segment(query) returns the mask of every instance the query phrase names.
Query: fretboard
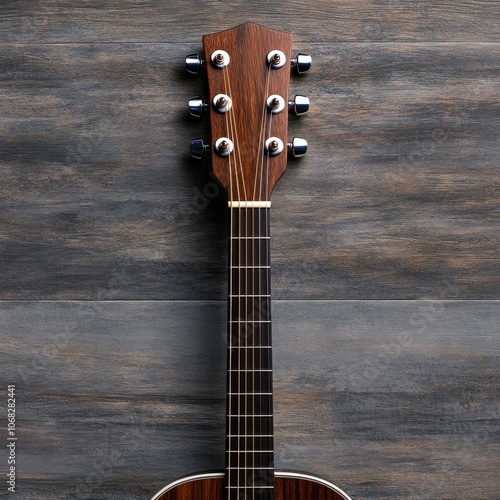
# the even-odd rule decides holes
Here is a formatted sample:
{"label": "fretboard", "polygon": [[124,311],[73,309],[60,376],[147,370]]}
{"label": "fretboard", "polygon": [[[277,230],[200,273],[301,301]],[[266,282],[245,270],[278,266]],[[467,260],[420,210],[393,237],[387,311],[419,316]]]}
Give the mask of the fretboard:
{"label": "fretboard", "polygon": [[228,325],[228,348],[226,462],[226,499],[231,500],[249,499],[274,500],[274,466],[271,333],[270,258],[269,208],[230,208],[229,276]]}

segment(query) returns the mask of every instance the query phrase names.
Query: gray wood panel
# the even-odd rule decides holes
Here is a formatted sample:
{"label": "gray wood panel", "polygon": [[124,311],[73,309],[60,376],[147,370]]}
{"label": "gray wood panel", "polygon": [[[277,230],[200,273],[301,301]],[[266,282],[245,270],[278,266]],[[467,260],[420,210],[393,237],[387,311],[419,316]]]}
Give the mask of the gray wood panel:
{"label": "gray wood panel", "polygon": [[33,2],[29,0],[4,0],[0,7],[0,41],[25,43],[54,42],[112,41],[169,42],[197,41],[203,34],[230,28],[237,24],[248,21],[259,22],[273,28],[295,32],[298,39],[318,41],[498,41],[500,33],[500,10],[498,0],[438,0],[375,0],[341,1],[317,0],[310,2],[298,0],[278,1],[258,0],[250,2],[239,0],[229,2],[192,0],[182,2],[127,0],[52,0],[45,2]]}
{"label": "gray wood panel", "polygon": [[[454,499],[465,497],[474,500],[497,498],[499,489],[500,424],[499,372],[500,340],[500,302],[491,301],[275,301],[274,305],[276,462],[280,468],[306,470],[333,481],[357,499]],[[153,492],[182,474],[223,467],[225,307],[221,302],[0,302],[0,385],[17,384],[19,498],[56,499],[149,499]],[[6,463],[4,446],[0,454],[1,471]]]}
{"label": "gray wood panel", "polygon": [[[322,43],[296,45],[314,55],[313,72],[292,82],[291,94],[303,92],[312,98],[311,114],[290,123],[290,136],[305,136],[310,142],[310,153],[300,161],[291,162],[273,197],[273,288],[277,299],[408,299],[421,298],[494,299],[499,297],[499,217],[500,45],[496,43]],[[207,120],[200,122],[187,116],[186,101],[193,94],[205,94],[202,79],[189,78],[183,70],[183,57],[202,43],[189,43],[6,44],[0,54],[0,162],[2,174],[0,232],[1,298],[8,300],[73,299],[185,300],[223,299],[226,289],[226,240],[224,200],[209,174],[209,161],[199,164],[188,158],[187,147],[192,137],[208,137]]]}
{"label": "gray wood panel", "polygon": [[[313,104],[310,115],[290,122],[290,136],[304,136],[311,150],[300,162],[291,162],[273,197],[273,289],[274,303],[277,464],[280,468],[302,469],[334,481],[356,499],[492,499],[498,497],[500,311],[496,301],[300,301],[296,299],[499,299],[499,262],[500,1],[369,0],[333,2],[208,1],[166,2],[71,0],[4,0],[0,6],[0,295],[0,306],[0,384],[18,384],[19,497],[29,499],[143,499],[182,474],[223,467],[225,310],[226,278],[225,201],[210,177],[209,161],[198,164],[187,157],[189,140],[208,136],[208,122],[187,117],[186,101],[192,94],[206,95],[203,81],[184,74],[183,56],[201,49],[201,36],[250,20],[294,33],[295,48],[314,55],[313,72],[292,81],[290,92],[310,95]],[[0,471],[4,472],[6,449],[2,446]],[[105,302],[119,299],[146,302]]]}

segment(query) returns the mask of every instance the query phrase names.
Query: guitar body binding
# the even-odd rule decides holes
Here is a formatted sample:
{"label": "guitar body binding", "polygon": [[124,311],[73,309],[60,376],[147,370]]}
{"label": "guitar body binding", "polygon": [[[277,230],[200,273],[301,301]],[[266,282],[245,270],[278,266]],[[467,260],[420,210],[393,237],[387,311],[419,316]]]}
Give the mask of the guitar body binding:
{"label": "guitar body binding", "polygon": [[[281,471],[275,471],[274,500],[352,500],[349,496],[334,484],[311,475],[297,472]],[[151,500],[223,500],[226,496],[224,486],[224,472],[207,472],[184,477],[168,485],[155,495]]]}

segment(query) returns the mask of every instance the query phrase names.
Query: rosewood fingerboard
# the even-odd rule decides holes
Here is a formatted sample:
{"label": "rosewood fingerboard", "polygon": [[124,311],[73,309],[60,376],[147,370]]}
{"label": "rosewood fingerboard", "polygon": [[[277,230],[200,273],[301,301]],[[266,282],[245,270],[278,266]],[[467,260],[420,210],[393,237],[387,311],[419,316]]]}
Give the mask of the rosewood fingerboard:
{"label": "rosewood fingerboard", "polygon": [[228,336],[227,416],[226,451],[226,498],[233,500],[244,498],[274,499],[274,469],[272,371],[271,317],[269,208],[230,208],[229,271]]}

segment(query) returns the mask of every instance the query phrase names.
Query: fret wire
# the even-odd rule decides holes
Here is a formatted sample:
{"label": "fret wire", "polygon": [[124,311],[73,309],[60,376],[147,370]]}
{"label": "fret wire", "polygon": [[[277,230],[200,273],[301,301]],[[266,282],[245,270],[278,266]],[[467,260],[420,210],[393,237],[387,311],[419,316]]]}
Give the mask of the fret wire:
{"label": "fret wire", "polygon": [[268,369],[241,369],[235,370],[229,369],[231,370],[227,370],[232,373],[249,372],[254,372],[252,373],[261,372],[272,372],[272,370]]}
{"label": "fret wire", "polygon": [[261,297],[268,298],[272,296],[270,295],[265,295],[267,294],[261,295],[236,295],[232,294],[234,295],[229,295],[229,298],[254,298]]}
{"label": "fret wire", "polygon": [[273,347],[271,346],[231,346],[230,349],[270,349]]}
{"label": "fret wire", "polygon": [[267,320],[266,321],[258,320],[228,320],[229,323],[271,323],[271,321]]}
{"label": "fret wire", "polygon": [[272,415],[254,415],[250,414],[246,415],[242,414],[244,415],[225,415],[228,417],[232,417],[230,418],[237,417],[242,417],[251,418],[255,417],[260,418],[270,418],[274,416]]}
{"label": "fret wire", "polygon": [[273,467],[256,467],[258,466],[250,468],[242,467],[227,467],[227,469],[239,469],[243,470],[247,469],[254,470],[252,469],[268,470],[272,470],[275,468]]}
{"label": "fret wire", "polygon": [[[274,453],[274,450],[255,450],[251,451],[246,451],[240,452],[243,453]],[[226,451],[226,453],[240,453],[238,450],[234,450],[232,451]]]}
{"label": "fret wire", "polygon": [[232,396],[258,396],[267,395],[269,396],[273,394],[271,393],[248,393],[236,392],[232,392],[230,393],[226,393],[227,395]]}
{"label": "fret wire", "polygon": [[270,266],[230,266],[231,269],[270,269]]}
{"label": "fret wire", "polygon": [[251,435],[231,435],[227,434],[226,437],[237,438],[259,437],[266,438],[270,438],[274,436],[270,434],[266,435],[255,434]]}

